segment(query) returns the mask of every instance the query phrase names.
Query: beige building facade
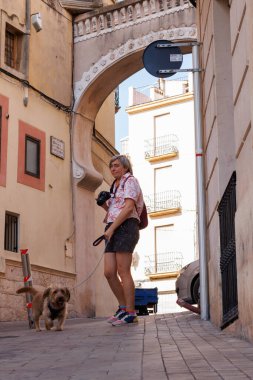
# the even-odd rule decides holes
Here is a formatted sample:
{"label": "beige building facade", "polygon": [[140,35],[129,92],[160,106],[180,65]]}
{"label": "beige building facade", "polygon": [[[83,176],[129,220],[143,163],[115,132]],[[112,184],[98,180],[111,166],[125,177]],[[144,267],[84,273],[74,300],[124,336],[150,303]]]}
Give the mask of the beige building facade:
{"label": "beige building facade", "polygon": [[[218,326],[231,330],[248,339],[253,340],[251,291],[252,285],[252,183],[251,179],[253,98],[252,93],[252,23],[253,5],[251,0],[198,0],[196,10],[188,0],[146,1],[129,0],[113,3],[92,2],[87,10],[87,2],[77,1],[28,0],[18,1],[1,0],[0,100],[1,110],[1,149],[0,186],[1,207],[0,220],[0,295],[1,299],[0,320],[25,318],[24,298],[15,294],[16,288],[24,283],[19,248],[27,248],[30,254],[34,284],[42,287],[50,283],[64,283],[72,289],[71,308],[72,315],[107,315],[116,303],[108,296],[101,263],[94,276],[89,277],[102,257],[102,246],[94,248],[91,243],[103,230],[103,214],[95,205],[96,194],[102,189],[108,188],[111,178],[107,165],[110,157],[115,153],[114,144],[113,100],[111,95],[120,82],[143,67],[142,54],[147,45],[157,39],[186,42],[199,40],[201,53],[205,166],[206,208],[210,313],[211,321]],[[31,24],[32,14],[37,30]]]}
{"label": "beige building facade", "polygon": [[[75,279],[75,265],[71,241],[73,233],[71,177],[70,172],[71,154],[68,115],[64,110],[71,106],[72,34],[71,20],[67,12],[58,8],[53,9],[40,1],[25,2],[20,0],[18,8],[16,1],[1,1],[1,68],[0,77],[1,121],[1,181],[0,192],[1,202],[0,225],[0,258],[1,262],[0,277],[0,321],[21,318],[27,314],[24,305],[24,298],[16,295],[16,289],[22,285],[24,277],[22,271],[20,249],[28,249],[32,266],[33,284],[44,287],[51,283],[66,283],[69,287],[73,286]],[[37,33],[31,25],[30,14],[40,13],[44,23],[42,31]],[[59,152],[53,153],[53,144],[59,146]],[[51,35],[60,36],[60,32],[63,38],[52,40]],[[26,34],[29,29],[31,34]],[[25,15],[29,12],[29,18]]]}
{"label": "beige building facade", "polygon": [[94,248],[91,242],[104,231],[103,212],[96,206],[95,197],[100,190],[108,189],[112,179],[108,167],[109,158],[116,153],[114,146],[114,92],[119,83],[143,67],[142,54],[145,48],[151,41],[161,38],[177,41],[196,41],[195,9],[185,0],[169,0],[163,4],[158,1],[140,1],[130,0],[114,3],[90,2],[80,1],[25,0],[21,2],[1,0],[0,98],[1,104],[1,161],[0,184],[1,207],[0,222],[1,233],[0,238],[0,295],[1,299],[0,320],[6,320],[26,318],[25,302],[23,296],[17,296],[15,290],[24,283],[19,249],[28,249],[31,261],[33,285],[40,287],[58,283],[67,285],[71,290],[70,316],[98,316],[110,314],[115,305],[103,276],[102,245]]}
{"label": "beige building facade", "polygon": [[252,36],[253,27],[252,23],[253,3],[249,0],[212,0],[208,1],[198,0],[197,5],[198,33],[201,46],[202,86],[203,98],[203,115],[205,166],[206,208],[210,311],[211,321],[221,328],[226,328],[252,341],[253,337],[252,318],[252,280],[253,276],[252,253],[252,179],[251,171],[252,165],[252,128],[253,106],[252,80],[253,70]]}
{"label": "beige building facade", "polygon": [[[75,252],[75,217],[73,213],[74,202],[72,176],[72,163],[71,130],[72,112],[73,32],[72,28],[73,14],[61,6],[58,2],[34,0],[30,1],[18,1],[2,0],[0,4],[1,11],[0,94],[1,137],[0,196],[1,201],[0,222],[0,321],[26,318],[25,298],[16,294],[16,289],[24,284],[24,276],[21,259],[21,249],[28,249],[31,266],[33,284],[38,288],[43,288],[53,284],[60,284],[71,288],[70,316],[77,316],[80,312],[77,304],[78,294],[76,269],[77,263]],[[116,151],[110,146],[114,145],[114,92],[106,99],[97,116],[93,141],[94,163],[100,171],[101,163],[108,161],[108,155],[103,152],[111,148],[111,155]],[[109,148],[97,143],[102,139],[100,134],[105,137]],[[39,15],[39,21],[33,25],[32,15]],[[101,294],[101,280],[94,287]],[[94,193],[92,203],[86,206],[94,211]],[[98,297],[96,301],[99,309],[103,299]],[[90,246],[95,235],[91,234],[89,240]],[[88,224],[84,214],[83,220]],[[103,277],[97,273],[98,278]]]}

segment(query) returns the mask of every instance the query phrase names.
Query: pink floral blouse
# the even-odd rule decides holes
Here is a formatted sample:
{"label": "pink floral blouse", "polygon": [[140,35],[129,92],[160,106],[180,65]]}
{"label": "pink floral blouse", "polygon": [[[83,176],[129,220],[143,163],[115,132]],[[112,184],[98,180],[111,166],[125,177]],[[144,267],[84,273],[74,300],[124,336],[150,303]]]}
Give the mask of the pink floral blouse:
{"label": "pink floral blouse", "polygon": [[141,213],[143,206],[143,195],[138,180],[134,176],[129,173],[127,173],[122,176],[119,186],[116,190],[114,184],[113,195],[107,202],[109,208],[105,220],[106,223],[114,222],[117,217],[125,205],[125,199],[128,198],[135,200],[135,206],[132,212],[128,218],[135,218],[140,220],[139,216]]}

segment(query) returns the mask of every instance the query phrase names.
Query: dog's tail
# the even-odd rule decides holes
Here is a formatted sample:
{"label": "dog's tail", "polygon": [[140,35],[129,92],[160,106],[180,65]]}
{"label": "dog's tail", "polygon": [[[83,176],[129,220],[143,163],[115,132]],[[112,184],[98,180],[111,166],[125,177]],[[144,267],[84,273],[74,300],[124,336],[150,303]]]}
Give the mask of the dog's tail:
{"label": "dog's tail", "polygon": [[16,292],[17,294],[24,293],[29,293],[33,295],[37,294],[38,292],[35,288],[31,287],[21,287],[23,288],[19,288]]}

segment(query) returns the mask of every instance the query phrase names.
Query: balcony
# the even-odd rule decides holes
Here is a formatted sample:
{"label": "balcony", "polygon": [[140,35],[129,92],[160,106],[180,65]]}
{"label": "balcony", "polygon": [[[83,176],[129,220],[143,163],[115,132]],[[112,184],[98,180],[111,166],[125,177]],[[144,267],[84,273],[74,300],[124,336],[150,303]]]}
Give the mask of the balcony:
{"label": "balcony", "polygon": [[115,114],[119,111],[121,107],[120,106],[119,91],[119,86],[117,86],[114,92],[114,96],[115,108]]}
{"label": "balcony", "polygon": [[145,265],[144,270],[146,275],[153,279],[158,278],[173,277],[177,276],[178,272],[182,268],[183,260],[183,254],[180,252],[166,252],[164,253],[158,253],[153,259],[149,256],[145,256]]}
{"label": "balcony", "polygon": [[166,160],[176,156],[178,153],[178,138],[175,134],[172,134],[168,135],[162,136],[147,140],[145,140],[145,159],[151,162]]}
{"label": "balcony", "polygon": [[91,11],[101,7],[103,6],[102,0],[76,0],[60,0],[60,2],[63,8],[67,9],[70,13],[75,14],[79,14]]}
{"label": "balcony", "polygon": [[153,194],[149,195],[145,195],[145,201],[148,213],[151,218],[154,217],[158,217],[179,212],[181,208],[181,195],[179,191],[177,190],[169,190],[167,191]]}
{"label": "balcony", "polygon": [[121,146],[120,150],[121,154],[128,155],[126,156],[130,157],[129,152],[129,138],[128,136],[123,138],[120,141]]}

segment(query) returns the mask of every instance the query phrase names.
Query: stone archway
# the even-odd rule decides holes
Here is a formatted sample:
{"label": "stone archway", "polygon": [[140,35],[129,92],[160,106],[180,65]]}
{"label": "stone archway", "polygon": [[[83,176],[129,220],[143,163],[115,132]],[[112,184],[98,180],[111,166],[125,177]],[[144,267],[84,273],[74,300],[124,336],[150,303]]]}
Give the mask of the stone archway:
{"label": "stone archway", "polygon": [[[94,11],[77,17],[74,26],[75,33],[74,46],[74,87],[75,103],[74,108],[75,114],[72,127],[73,173],[74,212],[75,218],[75,251],[77,274],[77,283],[79,283],[91,273],[96,264],[92,250],[91,240],[94,235],[94,192],[103,180],[102,175],[96,171],[93,165],[91,152],[92,134],[95,118],[102,104],[107,97],[120,83],[143,67],[142,56],[145,47],[155,40],[162,39],[173,41],[196,41],[195,10],[187,0],[143,0],[141,1],[124,1],[102,9],[102,11]],[[78,288],[76,294],[80,306],[79,311],[81,315],[95,316],[95,303],[94,287],[89,280],[84,288]]]}

